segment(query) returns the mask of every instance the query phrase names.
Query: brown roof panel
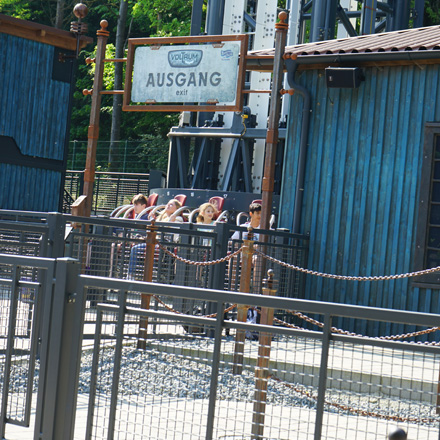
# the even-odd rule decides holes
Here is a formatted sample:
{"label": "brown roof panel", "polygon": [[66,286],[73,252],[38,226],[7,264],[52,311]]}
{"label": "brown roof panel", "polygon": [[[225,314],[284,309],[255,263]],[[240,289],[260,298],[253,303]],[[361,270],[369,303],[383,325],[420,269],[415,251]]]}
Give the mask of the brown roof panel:
{"label": "brown roof panel", "polygon": [[[23,38],[54,46],[73,51],[76,51],[76,37],[73,33],[48,26],[0,14],[0,33],[4,33]],[[80,49],[93,42],[93,38],[82,35],[80,37]]]}
{"label": "brown roof panel", "polygon": [[[402,30],[391,32],[352,37],[336,40],[330,40],[292,46],[286,47],[285,54],[295,54],[301,56],[339,54],[350,54],[400,52],[409,51],[440,50],[440,26],[434,26],[412,29]],[[273,57],[274,53],[274,49],[268,49],[249,52],[249,56],[264,56]]]}

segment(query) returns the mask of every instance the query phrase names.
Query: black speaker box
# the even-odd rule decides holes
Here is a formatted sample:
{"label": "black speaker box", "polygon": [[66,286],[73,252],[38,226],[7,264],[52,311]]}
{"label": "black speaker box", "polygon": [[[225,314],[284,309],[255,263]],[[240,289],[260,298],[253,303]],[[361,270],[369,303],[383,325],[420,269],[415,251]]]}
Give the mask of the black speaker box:
{"label": "black speaker box", "polygon": [[362,69],[358,67],[351,68],[341,67],[329,67],[325,69],[326,77],[326,81],[327,87],[332,88],[357,88],[364,79],[364,77]]}

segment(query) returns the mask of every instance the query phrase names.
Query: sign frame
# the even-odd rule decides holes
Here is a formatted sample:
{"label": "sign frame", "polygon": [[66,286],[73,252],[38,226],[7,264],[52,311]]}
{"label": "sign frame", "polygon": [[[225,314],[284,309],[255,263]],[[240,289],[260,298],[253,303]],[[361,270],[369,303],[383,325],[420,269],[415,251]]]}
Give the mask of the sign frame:
{"label": "sign frame", "polygon": [[[241,112],[243,107],[243,94],[245,79],[245,73],[246,59],[248,44],[248,34],[239,34],[237,35],[222,35],[170,37],[134,38],[128,40],[128,49],[122,110],[125,111],[145,111],[176,112],[189,111],[200,112],[237,111]],[[224,42],[239,42],[240,44],[235,103],[230,105],[220,105],[207,103],[198,105],[194,104],[160,104],[130,104],[131,100],[134,62],[134,55],[135,51],[138,46],[158,46],[176,44],[189,44],[202,43],[221,44]]]}

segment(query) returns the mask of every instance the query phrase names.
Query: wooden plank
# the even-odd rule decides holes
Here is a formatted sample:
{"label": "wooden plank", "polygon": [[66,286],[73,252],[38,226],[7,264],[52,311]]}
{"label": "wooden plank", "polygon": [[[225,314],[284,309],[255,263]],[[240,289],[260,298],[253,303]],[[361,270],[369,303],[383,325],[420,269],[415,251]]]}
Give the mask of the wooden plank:
{"label": "wooden plank", "polygon": [[[76,51],[76,38],[72,33],[44,25],[0,14],[0,33],[3,33],[42,43],[72,51]],[[85,36],[80,36],[80,48],[83,48],[94,41],[92,38]]]}

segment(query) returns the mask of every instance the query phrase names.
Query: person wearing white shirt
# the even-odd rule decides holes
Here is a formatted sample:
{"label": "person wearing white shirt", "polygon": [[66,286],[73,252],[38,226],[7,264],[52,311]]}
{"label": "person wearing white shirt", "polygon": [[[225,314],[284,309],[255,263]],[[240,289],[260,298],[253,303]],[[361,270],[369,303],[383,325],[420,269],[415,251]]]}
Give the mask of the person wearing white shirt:
{"label": "person wearing white shirt", "polygon": [[[240,226],[248,228],[251,227],[255,230],[260,228],[261,214],[262,206],[258,203],[252,203],[249,207],[249,212],[250,220],[242,225]],[[232,235],[231,240],[247,239],[248,235],[248,231],[247,232],[237,231]],[[259,241],[259,234],[254,233],[253,238],[254,241]]]}

